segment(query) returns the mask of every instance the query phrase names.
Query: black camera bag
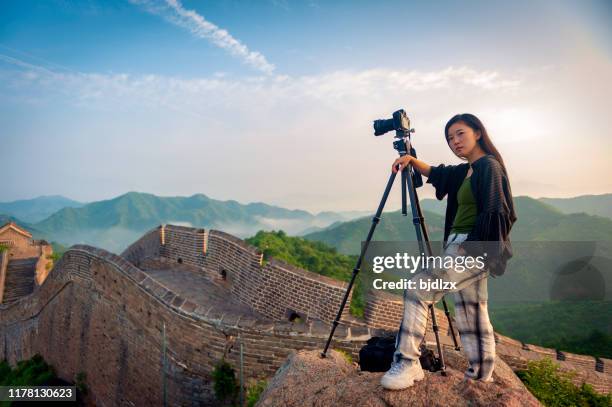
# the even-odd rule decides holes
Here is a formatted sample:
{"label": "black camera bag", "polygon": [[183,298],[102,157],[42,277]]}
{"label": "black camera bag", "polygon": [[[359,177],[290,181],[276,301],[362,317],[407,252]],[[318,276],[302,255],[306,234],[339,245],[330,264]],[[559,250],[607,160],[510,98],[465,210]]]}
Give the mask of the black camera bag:
{"label": "black camera bag", "polygon": [[[378,372],[386,372],[390,367],[393,360],[393,355],[395,351],[395,343],[396,339],[393,337],[373,337],[368,340],[366,344],[359,352],[359,362],[361,371]],[[432,350],[428,349],[421,345],[421,351],[420,362],[423,369],[434,372],[438,369],[439,363]]]}

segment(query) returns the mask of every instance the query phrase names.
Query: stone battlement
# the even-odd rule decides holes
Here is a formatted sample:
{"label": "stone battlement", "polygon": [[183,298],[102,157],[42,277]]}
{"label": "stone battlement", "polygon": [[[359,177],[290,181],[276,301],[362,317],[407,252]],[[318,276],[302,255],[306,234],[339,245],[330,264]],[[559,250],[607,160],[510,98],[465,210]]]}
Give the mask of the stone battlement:
{"label": "stone battlement", "polygon": [[[171,225],[164,225],[148,233],[157,231],[158,241],[161,245],[161,232],[165,229],[166,238],[164,246],[158,253],[175,253],[169,257],[177,261],[176,253],[184,253],[187,259],[193,259],[193,253],[189,253],[192,248],[202,246],[207,248],[206,254],[202,253],[193,264],[214,277],[216,267],[224,268],[213,260],[207,262],[206,257],[215,258],[223,257],[228,270],[235,270],[241,277],[234,279],[235,284],[260,285],[262,280],[266,283],[265,291],[236,287],[233,291],[241,300],[274,319],[281,319],[287,315],[282,309],[291,309],[302,315],[312,316],[326,322],[332,322],[348,284],[272,259],[265,266],[261,266],[262,254],[258,249],[235,237],[223,232],[211,230],[206,235],[205,230]],[[524,369],[529,361],[546,357],[554,360],[561,365],[561,369],[577,371],[575,382],[588,381],[598,391],[607,392],[612,390],[612,376],[611,361],[607,359],[569,353],[520,342],[496,333],[497,352],[513,369]],[[403,299],[399,296],[383,291],[371,290],[367,293],[364,320],[365,327],[394,331],[398,328],[403,312]],[[443,311],[436,309],[436,317],[442,338],[447,346],[451,346],[447,319]],[[321,286],[325,287],[327,293],[333,293],[326,308],[321,309],[320,299]],[[124,252],[122,256],[129,256],[140,244],[138,240]],[[347,304],[343,317],[345,325],[351,325]],[[196,237],[186,238],[194,234],[209,239],[193,244]],[[431,320],[428,320],[428,335],[431,339],[433,335]],[[261,300],[262,295],[274,298],[273,302],[265,302]],[[238,270],[230,264],[235,260],[243,266]],[[318,290],[306,281],[315,281],[319,283]],[[151,238],[148,234],[143,237],[147,242]],[[274,276],[283,276],[285,279],[275,279]]]}
{"label": "stone battlement", "polygon": [[[197,403],[214,404],[211,375],[215,364],[223,357],[235,367],[239,366],[239,355],[235,347],[242,343],[244,350],[244,376],[251,379],[270,377],[295,349],[323,349],[330,329],[329,324],[315,319],[294,323],[263,317],[228,315],[221,309],[202,306],[189,300],[153,278],[124,258],[101,249],[85,245],[74,245],[67,251],[38,290],[10,304],[0,305],[0,345],[4,357],[12,364],[38,353],[57,369],[58,375],[66,380],[73,380],[79,371],[87,374],[88,386],[96,404],[115,405],[127,400],[137,404],[160,404],[162,397],[162,372],[166,371],[168,403],[174,405]],[[366,327],[339,325],[331,347],[344,350],[355,357],[367,339],[374,335],[389,334],[383,330]],[[166,365],[162,364],[164,344],[166,349]]]}

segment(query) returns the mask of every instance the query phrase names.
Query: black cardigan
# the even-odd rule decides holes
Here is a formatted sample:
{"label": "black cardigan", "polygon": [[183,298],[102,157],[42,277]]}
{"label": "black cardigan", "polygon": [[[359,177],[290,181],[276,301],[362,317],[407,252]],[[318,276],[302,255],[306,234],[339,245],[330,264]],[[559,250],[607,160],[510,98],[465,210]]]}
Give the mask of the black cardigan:
{"label": "black cardigan", "polygon": [[[487,252],[486,263],[492,276],[499,276],[505,272],[507,260],[513,256],[509,235],[510,231],[517,218],[514,209],[511,190],[508,178],[502,166],[493,155],[487,154],[472,163],[473,172],[471,178],[471,188],[477,203],[477,216],[476,223],[466,240],[481,242],[462,245],[468,254],[477,256]],[[427,182],[435,187],[437,200],[441,200],[448,194],[445,219],[444,242],[447,241],[458,207],[457,196],[458,190],[467,174],[470,164],[464,163],[457,165],[446,165],[442,164],[436,167],[432,166]]]}

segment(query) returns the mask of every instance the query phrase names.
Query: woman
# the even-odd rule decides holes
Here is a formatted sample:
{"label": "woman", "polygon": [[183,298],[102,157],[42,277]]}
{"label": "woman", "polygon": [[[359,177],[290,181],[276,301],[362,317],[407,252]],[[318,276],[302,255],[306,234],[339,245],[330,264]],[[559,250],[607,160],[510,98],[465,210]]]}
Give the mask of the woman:
{"label": "woman", "polygon": [[392,165],[392,172],[400,171],[409,164],[426,177],[435,188],[437,198],[441,200],[447,195],[444,235],[445,256],[481,256],[486,251],[484,267],[474,267],[464,272],[452,268],[427,270],[414,276],[413,280],[441,278],[456,283],[452,289],[423,291],[405,289],[403,317],[396,340],[396,349],[391,367],[381,380],[381,385],[388,389],[402,389],[425,377],[419,361],[420,351],[419,347],[425,335],[429,304],[434,304],[449,292],[454,292],[455,310],[455,320],[469,365],[465,378],[491,382],[495,357],[494,331],[489,321],[487,303],[487,275],[499,276],[504,273],[507,260],[513,255],[508,233],[516,220],[508,176],[501,156],[493,144],[483,124],[475,115],[465,113],[454,116],[445,126],[446,142],[456,156],[468,162],[457,165],[441,165],[434,167],[409,155],[398,158]]}

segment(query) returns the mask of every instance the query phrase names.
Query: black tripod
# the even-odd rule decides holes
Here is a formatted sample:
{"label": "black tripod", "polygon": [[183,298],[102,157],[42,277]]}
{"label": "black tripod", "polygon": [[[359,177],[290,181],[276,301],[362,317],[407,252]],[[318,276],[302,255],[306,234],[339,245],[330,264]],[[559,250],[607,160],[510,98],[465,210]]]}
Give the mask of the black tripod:
{"label": "black tripod", "polygon": [[[402,185],[402,215],[407,216],[407,190],[410,198],[411,207],[420,253],[425,253],[432,256],[432,249],[416,189],[423,185],[421,174],[414,170],[410,164],[401,171]],[[394,182],[397,173],[392,172],[387,183],[384,193],[372,222],[371,226],[357,262],[339,310],[335,319],[327,342],[321,355],[324,359],[330,344],[357,275],[359,273],[362,262],[377,225],[380,220],[383,209]],[[395,139],[393,143],[394,149],[398,151],[400,157],[406,155],[409,150],[411,155],[416,157],[416,152],[411,145],[410,134],[415,131],[411,129],[401,129],[396,131]],[[445,363],[439,336],[439,332],[433,305],[428,305],[431,314],[433,331],[435,335],[439,357],[435,361],[436,371],[441,371],[442,375],[446,376]],[[458,344],[448,308],[444,298],[442,298],[443,305],[445,313],[456,350],[460,349]]]}

